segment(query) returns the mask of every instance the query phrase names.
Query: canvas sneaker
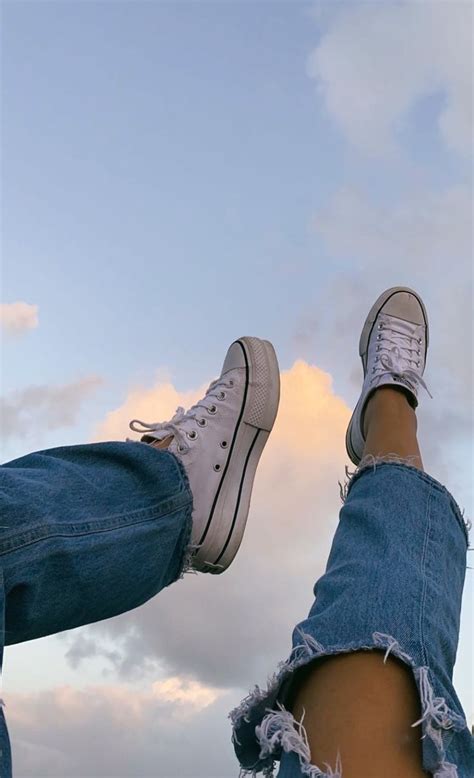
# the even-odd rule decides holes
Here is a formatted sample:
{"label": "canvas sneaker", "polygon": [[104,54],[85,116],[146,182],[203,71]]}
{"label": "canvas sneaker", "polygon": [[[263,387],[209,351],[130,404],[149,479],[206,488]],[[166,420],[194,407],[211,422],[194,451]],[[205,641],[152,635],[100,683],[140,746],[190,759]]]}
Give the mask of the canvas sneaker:
{"label": "canvas sneaker", "polygon": [[171,421],[149,424],[135,420],[129,423],[132,430],[145,433],[141,441],[149,443],[173,438],[167,449],[180,459],[186,471],[193,496],[193,522],[191,544],[198,547],[192,560],[192,569],[217,574],[223,572],[232,562],[241,544],[247,520],[253,483],[258,463],[273,426],[278,410],[280,391],[279,365],[271,342],[253,337],[242,337],[235,341],[228,350],[220,377],[211,383],[204,397],[186,412],[180,407]]}
{"label": "canvas sneaker", "polygon": [[425,369],[429,337],[427,312],[421,297],[414,291],[405,287],[393,287],[383,292],[376,301],[369,312],[362,330],[359,346],[364,375],[362,391],[348,426],[346,436],[346,450],[352,462],[358,466],[362,458],[365,445],[365,439],[363,426],[364,412],[368,401],[377,388],[385,385],[396,386],[404,389],[408,400],[415,410],[418,405],[418,389],[420,384],[431,395],[422,377]]}

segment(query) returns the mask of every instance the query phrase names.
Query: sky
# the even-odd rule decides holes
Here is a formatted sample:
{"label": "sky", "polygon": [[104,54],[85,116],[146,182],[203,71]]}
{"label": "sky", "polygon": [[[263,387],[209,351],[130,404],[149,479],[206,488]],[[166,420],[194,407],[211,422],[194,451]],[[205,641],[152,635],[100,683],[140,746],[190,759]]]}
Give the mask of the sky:
{"label": "sky", "polygon": [[[357,341],[369,307],[385,288],[402,285],[416,289],[425,300],[430,320],[430,347],[425,379],[434,399],[420,389],[418,429],[425,470],[448,487],[468,517],[473,517],[472,142],[472,5],[467,2],[190,2],[4,0],[1,9],[1,141],[2,173],[1,306],[2,462],[48,447],[127,437],[129,419],[166,420],[181,403],[189,406],[218,374],[229,343],[243,334],[271,339],[277,351],[283,380],[280,413],[257,474],[246,535],[235,562],[224,576],[187,576],[138,609],[100,623],[4,649],[3,692],[17,778],[237,778],[227,714],[256,682],[262,685],[289,651],[292,627],[310,610],[313,582],[323,574],[341,506],[338,482],[349,464],[343,438],[363,381]],[[469,722],[474,721],[472,568],[467,570],[454,683]]]}

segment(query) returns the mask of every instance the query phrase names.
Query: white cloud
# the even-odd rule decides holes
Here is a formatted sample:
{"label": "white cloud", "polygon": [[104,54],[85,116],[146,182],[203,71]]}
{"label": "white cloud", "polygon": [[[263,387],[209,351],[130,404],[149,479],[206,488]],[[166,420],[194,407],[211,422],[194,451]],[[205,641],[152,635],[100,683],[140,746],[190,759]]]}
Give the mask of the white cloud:
{"label": "white cloud", "polygon": [[[467,430],[472,422],[473,364],[472,297],[472,195],[468,190],[458,187],[438,193],[422,191],[411,194],[394,206],[376,204],[356,189],[343,189],[313,216],[312,227],[340,268],[339,276],[320,288],[312,308],[319,316],[317,328],[313,325],[310,312],[304,313],[295,334],[298,346],[310,340],[325,364],[329,362],[337,375],[347,363],[336,358],[339,350],[354,354],[352,372],[357,386],[361,376],[357,351],[359,334],[368,309],[383,289],[393,286],[406,286],[419,290],[427,306],[431,336],[427,372],[428,387],[436,397],[437,412],[450,414],[455,410]],[[327,300],[331,301],[330,315],[327,309]],[[445,407],[438,402],[445,397]],[[457,424],[451,431],[459,433]]]}
{"label": "white cloud", "polygon": [[0,303],[0,326],[9,333],[14,334],[21,334],[28,330],[38,327],[38,306],[29,304],[24,302],[17,302],[13,303]]}
{"label": "white cloud", "polygon": [[197,389],[186,392],[178,392],[169,379],[163,379],[164,372],[160,372],[156,384],[150,388],[136,388],[131,391],[121,407],[108,413],[105,419],[98,427],[94,436],[94,441],[123,440],[128,436],[133,436],[128,427],[130,421],[136,418],[149,422],[164,420],[172,417],[178,406],[189,407],[199,400],[204,394],[208,385],[206,384]]}
{"label": "white cloud", "polygon": [[471,191],[459,186],[441,192],[421,191],[410,193],[396,204],[391,206],[376,204],[360,191],[353,188],[345,188],[336,193],[328,203],[313,216],[312,225],[315,232],[322,236],[332,255],[347,258],[352,268],[368,273],[380,266],[385,269],[389,265],[401,267],[403,273],[406,269],[441,276],[451,262],[459,278],[468,278],[472,269],[472,223],[473,203]]}
{"label": "white cloud", "polygon": [[125,684],[90,686],[79,689],[69,685],[35,693],[9,694],[6,710],[12,745],[15,775],[30,778],[96,778],[102,776],[145,778],[197,778],[234,778],[238,768],[230,741],[230,731],[226,713],[235,700],[234,695],[179,678],[168,678],[142,690]]}
{"label": "white cloud", "polygon": [[395,149],[395,136],[406,114],[419,99],[434,93],[444,93],[445,102],[438,119],[439,133],[448,147],[464,154],[472,150],[472,7],[470,3],[419,2],[411,0],[403,3],[359,3],[347,7],[332,18],[317,47],[308,58],[307,72],[315,81],[329,113],[350,141],[367,153],[382,154]]}
{"label": "white cloud", "polygon": [[204,685],[194,680],[184,680],[178,676],[171,676],[162,681],[157,681],[152,684],[152,692],[154,697],[161,699],[167,702],[179,703],[185,705],[184,710],[191,709],[195,709],[200,710],[210,705],[218,699],[222,695],[222,691]]}
{"label": "white cloud", "polygon": [[[246,533],[238,557],[223,576],[188,576],[136,610],[84,629],[92,644],[83,644],[74,661],[96,653],[95,642],[107,636],[121,654],[120,661],[110,659],[120,677],[138,679],[155,664],[171,675],[186,673],[203,683],[222,687],[251,685],[256,678],[263,678],[288,651],[292,627],[309,611],[314,580],[323,572],[340,506],[338,479],[343,478],[346,459],[343,436],[351,413],[344,401],[333,393],[330,375],[300,360],[282,374],[282,393],[279,415],[259,466]],[[101,426],[96,439],[125,438],[128,421],[135,416],[156,420],[169,418],[178,404],[187,405],[190,399],[202,395],[202,390],[181,396],[171,384],[158,384],[150,390],[136,391]],[[279,555],[277,570],[275,566],[275,551],[279,548],[291,548],[291,554]],[[78,636],[71,634],[72,646]]]}
{"label": "white cloud", "polygon": [[[283,373],[280,412],[259,466],[247,528],[241,549],[230,569],[223,576],[189,575],[134,611],[60,635],[79,677],[87,659],[103,655],[119,680],[108,687],[62,688],[26,695],[4,694],[18,774],[25,778],[64,778],[95,778],[100,775],[140,778],[156,776],[158,767],[160,778],[234,778],[239,769],[230,744],[230,726],[226,715],[256,682],[263,684],[266,678],[289,653],[292,627],[305,617],[313,601],[312,587],[323,573],[341,507],[338,482],[348,461],[343,438],[352,409],[334,392],[331,374],[300,360]],[[109,414],[101,425],[95,439],[125,438],[130,418],[165,420],[178,404],[188,405],[202,390],[178,393],[171,382],[158,382],[153,388],[133,391],[120,408]],[[340,307],[335,315],[343,321],[347,311]],[[344,291],[348,301],[352,290],[348,284]]]}
{"label": "white cloud", "polygon": [[5,397],[0,399],[0,425],[4,442],[9,438],[36,435],[46,430],[53,430],[73,425],[76,421],[81,405],[85,398],[103,382],[99,376],[90,376],[68,384],[59,386],[30,386],[22,390],[10,393]]}

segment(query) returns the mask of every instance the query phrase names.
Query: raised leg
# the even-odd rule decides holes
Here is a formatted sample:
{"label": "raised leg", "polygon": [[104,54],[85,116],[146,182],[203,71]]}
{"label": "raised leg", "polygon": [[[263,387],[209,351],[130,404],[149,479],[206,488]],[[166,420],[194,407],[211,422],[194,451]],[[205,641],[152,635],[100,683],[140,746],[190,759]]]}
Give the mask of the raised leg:
{"label": "raised leg", "polygon": [[[334,768],[339,749],[344,767],[343,778],[426,778],[427,774],[422,768],[421,725],[412,728],[411,724],[420,718],[420,703],[412,673],[406,665],[391,656],[385,665],[380,651],[362,651],[319,660],[311,664],[300,678],[292,710],[296,719],[300,721],[304,708],[305,716],[304,722],[310,747],[312,763],[321,766],[326,762]],[[416,415],[402,390],[380,387],[370,398],[365,411],[364,428],[366,436],[364,455],[382,456],[396,454],[401,457],[417,457],[411,462],[423,470],[421,456],[416,436],[417,424]]]}

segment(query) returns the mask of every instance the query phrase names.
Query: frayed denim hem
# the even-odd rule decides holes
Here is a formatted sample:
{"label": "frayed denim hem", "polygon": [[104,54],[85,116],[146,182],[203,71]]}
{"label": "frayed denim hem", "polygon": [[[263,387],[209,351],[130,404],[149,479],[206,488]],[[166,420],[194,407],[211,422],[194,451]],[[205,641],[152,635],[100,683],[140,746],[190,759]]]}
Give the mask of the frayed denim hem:
{"label": "frayed denim hem", "polygon": [[[304,727],[304,715],[298,722],[285,706],[292,677],[295,672],[316,659],[353,652],[385,649],[384,664],[391,653],[411,669],[420,699],[421,717],[412,727],[421,725],[422,733],[424,769],[430,771],[434,778],[467,778],[461,767],[454,764],[452,758],[448,760],[448,749],[455,734],[469,732],[465,718],[449,706],[444,696],[436,696],[434,689],[436,684],[429,666],[404,651],[394,635],[383,632],[371,631],[356,640],[323,645],[316,637],[297,627],[296,645],[291,652],[288,660],[280,663],[275,674],[270,677],[266,690],[257,686],[229,715],[233,729],[232,740],[241,765],[240,778],[262,774],[268,778],[276,775],[276,766],[283,754],[294,754],[295,764],[299,764],[299,772],[306,778],[343,778],[343,764],[339,753],[335,765],[312,765],[307,734]],[[395,454],[389,454],[383,457],[368,456],[363,459],[353,474],[346,470],[347,481],[343,486],[340,482],[341,501],[345,502],[354,482],[362,476],[370,478],[370,470],[375,471],[377,465],[393,467],[411,471],[426,483],[449,498],[451,507],[468,545],[468,533],[473,523],[465,519],[455,501],[444,486],[413,464],[414,457],[402,458]]]}
{"label": "frayed denim hem", "polygon": [[[467,728],[466,720],[448,707],[443,698],[435,697],[429,678],[429,667],[416,667],[412,658],[402,650],[398,642],[392,636],[376,632],[372,634],[373,644],[356,644],[342,648],[334,647],[326,649],[311,636],[300,631],[301,644],[295,647],[287,662],[280,663],[280,669],[269,681],[268,688],[264,691],[257,686],[229,715],[233,726],[232,741],[239,746],[237,731],[243,722],[250,723],[252,709],[268,697],[277,698],[279,689],[292,673],[316,659],[364,650],[386,649],[383,663],[387,662],[389,655],[393,654],[411,668],[421,701],[422,716],[410,726],[414,727],[422,724],[423,733],[422,740],[429,738],[436,749],[437,761],[432,778],[458,778],[457,766],[446,761],[446,739],[450,739],[449,733],[462,731]],[[326,764],[326,771],[310,763],[310,754],[307,735],[303,725],[304,714],[299,722],[277,699],[275,709],[265,708],[265,715],[255,729],[255,736],[260,749],[258,761],[253,765],[241,769],[239,778],[247,776],[254,778],[260,773],[269,778],[275,775],[275,760],[280,759],[282,752],[293,752],[297,754],[302,775],[308,778],[343,778],[342,761],[339,752],[334,769]]]}

